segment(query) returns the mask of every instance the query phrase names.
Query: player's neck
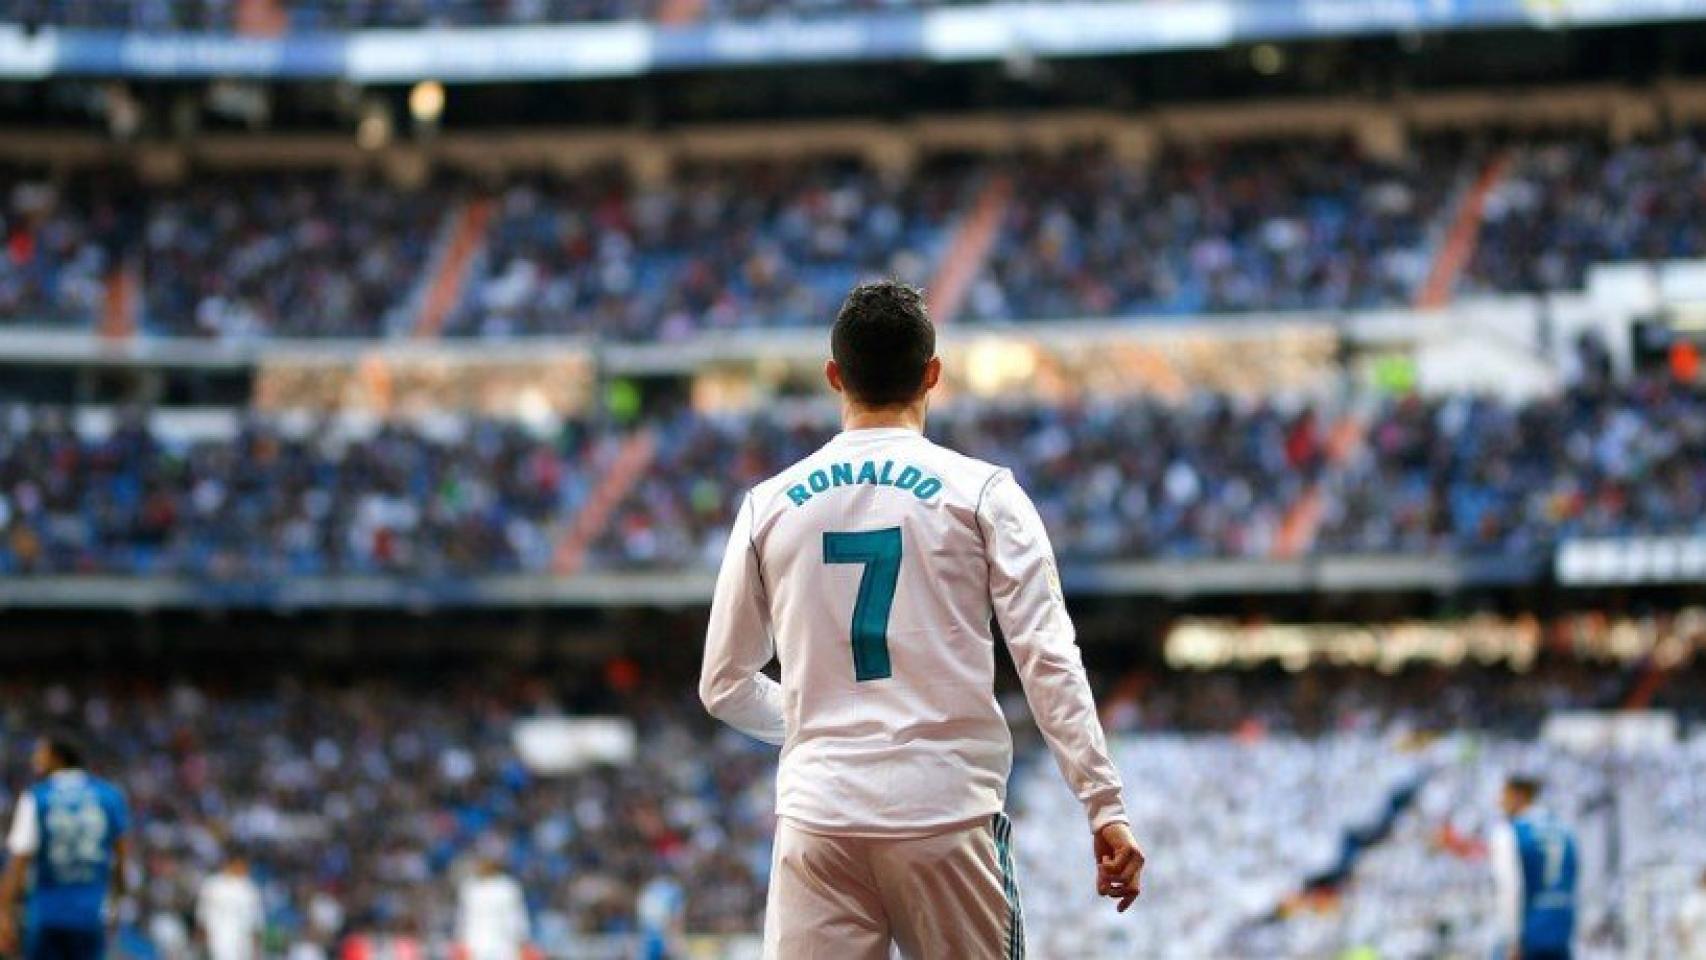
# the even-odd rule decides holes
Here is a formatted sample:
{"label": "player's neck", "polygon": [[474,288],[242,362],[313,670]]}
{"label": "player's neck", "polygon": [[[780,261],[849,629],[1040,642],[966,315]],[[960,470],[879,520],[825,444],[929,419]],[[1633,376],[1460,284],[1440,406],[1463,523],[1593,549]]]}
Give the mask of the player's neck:
{"label": "player's neck", "polygon": [[920,403],[900,406],[868,407],[848,403],[843,407],[842,422],[844,430],[855,430],[889,428],[907,429],[921,434],[924,430],[925,406]]}

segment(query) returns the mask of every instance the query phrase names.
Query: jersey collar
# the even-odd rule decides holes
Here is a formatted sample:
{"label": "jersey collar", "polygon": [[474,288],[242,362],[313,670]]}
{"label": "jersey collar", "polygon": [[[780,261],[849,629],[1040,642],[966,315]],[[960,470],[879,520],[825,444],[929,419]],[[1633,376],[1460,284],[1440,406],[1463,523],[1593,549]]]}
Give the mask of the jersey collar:
{"label": "jersey collar", "polygon": [[907,427],[867,427],[869,428],[844,429],[833,438],[838,441],[849,441],[891,439],[913,437],[922,438],[922,434]]}

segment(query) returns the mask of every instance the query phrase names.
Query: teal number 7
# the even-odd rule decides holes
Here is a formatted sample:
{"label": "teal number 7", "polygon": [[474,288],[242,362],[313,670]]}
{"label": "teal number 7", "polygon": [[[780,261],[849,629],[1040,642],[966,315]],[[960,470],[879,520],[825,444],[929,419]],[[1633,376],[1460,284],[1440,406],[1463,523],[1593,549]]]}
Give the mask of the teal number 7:
{"label": "teal number 7", "polygon": [[902,535],[899,526],[884,529],[859,532],[827,532],[823,534],[823,557],[826,564],[861,564],[865,566],[853,612],[851,631],[852,654],[857,682],[892,677],[888,640],[888,625],[899,576],[902,553]]}

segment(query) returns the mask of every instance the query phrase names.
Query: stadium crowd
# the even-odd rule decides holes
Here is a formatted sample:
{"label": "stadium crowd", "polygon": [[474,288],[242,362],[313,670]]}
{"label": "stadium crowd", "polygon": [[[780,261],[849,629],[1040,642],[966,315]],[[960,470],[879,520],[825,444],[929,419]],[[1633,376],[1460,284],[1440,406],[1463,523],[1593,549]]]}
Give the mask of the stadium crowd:
{"label": "stadium crowd", "polygon": [[[656,0],[293,0],[284,10],[288,30],[302,32],[372,29],[513,26],[602,21],[659,19],[666,5]],[[0,9],[0,22],[153,32],[167,31],[230,32],[238,30],[240,0],[14,0]],[[968,2],[964,0],[709,0],[689,9],[697,20],[747,20],[770,16],[798,17],[904,9]]]}
{"label": "stadium crowd", "polygon": [[0,322],[53,326],[88,326],[98,318],[106,293],[107,274],[115,268],[126,226],[125,204],[93,183],[81,181],[62,191],[17,170],[4,170],[0,172],[0,270]]}
{"label": "stadium crowd", "polygon": [[[1516,404],[1480,396],[1427,400],[1411,396],[1380,402],[1369,414],[1301,403],[1293,408],[1202,394],[1179,404],[1145,399],[1093,402],[1071,407],[949,407],[932,416],[932,435],[954,448],[1011,468],[1033,496],[1064,559],[1268,557],[1279,551],[1287,519],[1305,498],[1319,493],[1322,510],[1313,549],[1328,553],[1534,553],[1566,536],[1700,532],[1706,511],[1706,394],[1661,378],[1620,385],[1583,384],[1555,398]],[[776,414],[733,419],[684,416],[662,424],[657,465],[626,500],[602,547],[613,565],[714,565],[739,498],[748,487],[815,448],[828,433]],[[1346,417],[1361,440],[1336,449],[1335,434]]]}
{"label": "stadium crowd", "polygon": [[1465,279],[1470,290],[1540,292],[1582,288],[1588,268],[1597,263],[1699,258],[1706,249],[1706,159],[1700,130],[1694,129],[1613,146],[1586,138],[1533,142],[1516,153],[1508,174],[1488,199],[1479,243]]}
{"label": "stadium crowd", "polygon": [[[644,0],[297,0],[282,6],[288,30],[305,33],[373,28],[407,28],[525,24],[648,17],[654,6]],[[7,5],[3,21],[35,26],[55,26],[157,33],[170,31],[230,33],[238,29],[240,0],[15,0]]]}
{"label": "stadium crowd", "polygon": [[[1582,385],[1553,398],[1517,404],[1477,397],[1387,399],[1367,415],[1306,404],[1253,403],[1207,393],[1179,403],[1137,398],[1067,407],[952,405],[934,416],[932,433],[955,448],[1012,468],[1034,497],[1065,561],[1271,557],[1286,553],[1536,555],[1567,536],[1702,532],[1706,512],[1706,396],[1696,389],[1651,378],[1620,385]],[[146,416],[125,413],[105,430],[82,430],[59,410],[17,407],[0,415],[0,573],[187,574],[223,581],[343,573],[426,577],[549,571],[555,544],[628,434],[615,427],[575,422],[540,432],[492,419],[389,425],[248,416],[229,433],[187,436],[154,428]],[[617,505],[589,553],[602,568],[714,567],[739,500],[750,487],[819,446],[834,430],[819,417],[768,412],[744,415],[677,414],[645,422],[656,438],[655,460]],[[1305,501],[1321,504],[1315,526],[1291,521]]]}
{"label": "stadium crowd", "polygon": [[[1643,880],[1672,869],[1692,878],[1706,862],[1706,844],[1685,825],[1706,814],[1706,737],[1693,710],[1677,745],[1658,750],[1627,746],[1579,752],[1536,737],[1550,711],[1613,706],[1630,677],[1603,665],[1543,659],[1534,672],[1517,675],[1478,666],[1382,674],[1356,669],[1170,674],[1105,707],[1117,760],[1132,791],[1133,829],[1157,851],[1145,876],[1145,912],[1122,916],[1100,909],[1075,867],[1090,845],[1075,825],[1078,805],[1041,755],[1015,775],[1017,847],[1032,949],[1046,956],[1473,956],[1490,952],[1492,884],[1482,840],[1498,814],[1495,802],[1501,780],[1517,770],[1545,781],[1547,806],[1579,830],[1588,872],[1579,934],[1584,956],[1618,956],[1636,934],[1630,905]],[[1674,914],[1685,890],[1671,885],[1643,892],[1654,899],[1638,908],[1657,920],[1640,929],[1654,955],[1671,955]],[[1706,693],[1699,666],[1676,674],[1673,703]]]}
{"label": "stadium crowd", "polygon": [[[450,937],[456,882],[481,857],[501,863],[528,890],[535,940],[565,956],[563,944],[578,935],[633,933],[635,892],[654,876],[677,876],[692,890],[686,920],[698,932],[737,933],[751,930],[761,912],[770,830],[772,756],[736,735],[714,732],[695,701],[598,682],[576,684],[515,674],[476,679],[464,673],[341,682],[287,674],[263,678],[236,668],[218,678],[154,684],[123,676],[33,684],[26,671],[7,676],[0,728],[5,746],[5,810],[24,783],[29,734],[56,724],[85,730],[103,770],[129,792],[143,883],[127,916],[126,955],[147,955],[148,940],[166,957],[188,956],[197,884],[229,855],[248,859],[265,894],[268,955],[335,956],[346,934],[390,935],[441,945]],[[624,715],[635,723],[641,743],[635,762],[546,776],[524,765],[511,741],[515,720],[563,711]]]}
{"label": "stadium crowd", "polygon": [[1014,200],[986,270],[970,297],[967,319],[1011,320],[1298,309],[1352,309],[1410,303],[1429,267],[1431,234],[1470,165],[1470,153],[1423,145],[1402,164],[1365,159],[1349,144],[1255,142],[1233,146],[1169,148],[1148,165],[1133,164],[1101,151],[1073,151],[1054,159],[1034,159],[1018,167]]}
{"label": "stadium crowd", "polygon": [[[182,956],[198,882],[232,853],[248,858],[264,896],[269,952],[325,957],[350,935],[392,935],[440,946],[450,938],[456,882],[475,860],[497,860],[526,888],[534,941],[553,955],[574,955],[579,936],[633,934],[638,891],[652,878],[671,877],[686,890],[685,927],[695,934],[749,934],[760,926],[773,820],[774,751],[711,724],[693,699],[685,661],[660,674],[619,659],[598,670],[460,670],[416,662],[353,672],[266,663],[112,673],[20,665],[0,679],[0,808],[8,809],[22,784],[29,734],[54,725],[84,729],[102,769],[130,791],[140,855],[138,898],[123,912],[127,955]],[[1020,874],[1033,950],[1054,956],[1322,955],[1373,942],[1383,955],[1415,955],[1416,938],[1447,925],[1452,945],[1464,948],[1484,931],[1485,863],[1470,845],[1441,845],[1442,830],[1474,838],[1492,815],[1492,785],[1515,765],[1544,772],[1563,812],[1590,825],[1593,797],[1620,789],[1652,796],[1650,838],[1604,870],[1706,861],[1706,850],[1689,831],[1706,802],[1706,739],[1660,755],[1579,760],[1558,748],[1516,745],[1549,709],[1600,704],[1608,671],[1581,661],[1545,661],[1529,674],[1482,666],[1379,674],[1367,669],[1185,673],[1137,671],[1104,694],[1104,710],[1139,834],[1155,851],[1142,910],[1122,917],[1091,903],[1083,872],[1090,861],[1079,810],[1054,773],[1015,689],[1000,695],[1020,734],[1013,796]],[[633,761],[548,776],[528,766],[511,737],[517,719],[560,714],[627,717],[639,735]],[[1423,785],[1390,839],[1371,848],[1331,909],[1286,910],[1308,879],[1342,858],[1343,838],[1408,783]],[[1699,697],[1706,677],[1693,668],[1672,678],[1679,699]],[[1424,913],[1388,926],[1364,922],[1403,902]],[[1438,897],[1413,897],[1418,880],[1439,879]]]}
{"label": "stadium crowd", "polygon": [[1706,394],[1662,379],[1648,379],[1620,385],[1586,383],[1555,398],[1513,405],[1482,397],[1457,396],[1432,402],[1410,397],[1386,403],[1368,424],[1366,445],[1328,475],[1321,548],[1349,552],[1424,552],[1443,548],[1475,553],[1519,552],[1550,544],[1562,537],[1700,532],[1706,512]]}
{"label": "stadium crowd", "polygon": [[[1346,143],[1288,141],[1232,146],[1169,145],[1141,164],[1100,148],[982,160],[936,158],[901,176],[851,161],[697,163],[650,185],[608,168],[548,176],[517,174],[488,191],[496,210],[444,330],[454,336],[499,339],[538,334],[586,334],[620,340],[673,340],[704,330],[822,324],[853,281],[884,273],[923,285],[934,278],[956,229],[995,177],[1012,180],[1012,199],[985,262],[968,289],[962,318],[972,322],[1406,305],[1415,299],[1458,198],[1482,166],[1481,148],[1459,139],[1421,140],[1403,162],[1373,161]],[[187,186],[126,190],[92,174],[51,179],[15,171],[0,179],[5,255],[0,264],[0,323],[94,322],[109,273],[127,261],[140,264],[145,332],[192,337],[374,337],[406,333],[451,212],[483,191],[449,180],[409,189],[356,175],[195,175]],[[1706,170],[1695,134],[1610,149],[1587,137],[1519,146],[1505,182],[1493,192],[1464,290],[1492,292],[1577,288],[1592,262],[1706,254],[1699,210]]]}
{"label": "stadium crowd", "polygon": [[832,315],[845,291],[866,274],[894,275],[920,285],[926,281],[970,181],[927,171],[895,182],[857,164],[757,164],[693,167],[658,187],[635,186],[616,173],[591,173],[567,180],[522,179],[502,193],[482,268],[467,285],[466,299],[447,327],[451,334],[493,338],[530,334],[592,334],[614,339],[673,340],[705,329],[813,325]]}
{"label": "stadium crowd", "polygon": [[553,524],[574,512],[604,447],[584,431],[571,429],[543,438],[490,420],[438,435],[427,429],[381,426],[352,432],[321,421],[296,431],[285,421],[249,420],[228,438],[173,437],[151,430],[143,418],[124,417],[100,434],[81,433],[64,413],[16,408],[0,424],[0,575],[63,573],[180,574],[215,580],[263,580],[285,576],[373,573],[430,577],[544,570],[549,563]]}
{"label": "stadium crowd", "polygon": [[398,330],[398,312],[417,282],[449,196],[445,189],[404,190],[383,188],[369,179],[337,176],[278,176],[245,178],[199,178],[181,188],[150,193],[141,243],[145,299],[144,323],[151,331],[166,335],[238,339],[258,337],[379,337]]}
{"label": "stadium crowd", "polygon": [[[1180,406],[1145,399],[1080,407],[950,408],[932,417],[932,436],[956,449],[1012,468],[1038,505],[1061,556],[1071,560],[1101,560],[1125,557],[1259,557],[1271,554],[1286,511],[1322,468],[1324,436],[1312,409],[1287,414],[1267,405],[1246,407],[1224,396],[1206,395]],[[599,557],[614,566],[714,566],[741,497],[748,488],[815,449],[829,436],[820,422],[760,414],[733,418],[681,415],[659,424],[657,463],[624,500],[599,546]]]}
{"label": "stadium crowd", "polygon": [[[1061,556],[1071,560],[1101,560],[1125,557],[1258,557],[1270,555],[1286,512],[1324,465],[1322,426],[1309,407],[1289,414],[1267,405],[1247,407],[1220,395],[1205,395],[1179,406],[1149,399],[1093,404],[1080,408],[1030,407],[949,408],[932,417],[932,435],[953,448],[1013,469],[1039,507]],[[684,415],[661,424],[658,463],[625,500],[602,543],[602,555],[610,564],[650,566],[714,565],[744,490],[816,448],[828,435],[821,425],[780,416],[725,418]]]}

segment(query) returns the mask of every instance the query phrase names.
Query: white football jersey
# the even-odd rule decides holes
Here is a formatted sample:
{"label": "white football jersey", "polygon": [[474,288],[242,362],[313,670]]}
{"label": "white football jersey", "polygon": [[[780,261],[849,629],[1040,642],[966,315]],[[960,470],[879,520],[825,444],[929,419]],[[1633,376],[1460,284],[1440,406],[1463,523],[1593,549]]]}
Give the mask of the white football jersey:
{"label": "white football jersey", "polygon": [[524,891],[520,883],[507,875],[472,876],[460,884],[457,936],[471,960],[518,960],[531,932]]}
{"label": "white football jersey", "polygon": [[[994,694],[995,650],[992,616],[999,622],[1037,722],[1068,783],[1084,804],[1093,830],[1125,818],[1117,769],[1110,760],[1064,603],[1051,547],[1035,508],[1008,471],[948,450],[906,428],[846,430],[810,456],[753,489],[740,507],[719,575],[710,617],[700,693],[710,713],[754,737],[781,745],[777,813],[806,829],[838,835],[922,836],[1000,812],[1013,755],[1009,729]],[[780,663],[780,684],[760,672],[774,656]]]}
{"label": "white football jersey", "polygon": [[208,957],[212,960],[252,960],[260,955],[258,938],[264,928],[265,915],[261,894],[256,884],[247,876],[220,872],[209,876],[199,889],[196,909],[197,921],[206,939]]}

